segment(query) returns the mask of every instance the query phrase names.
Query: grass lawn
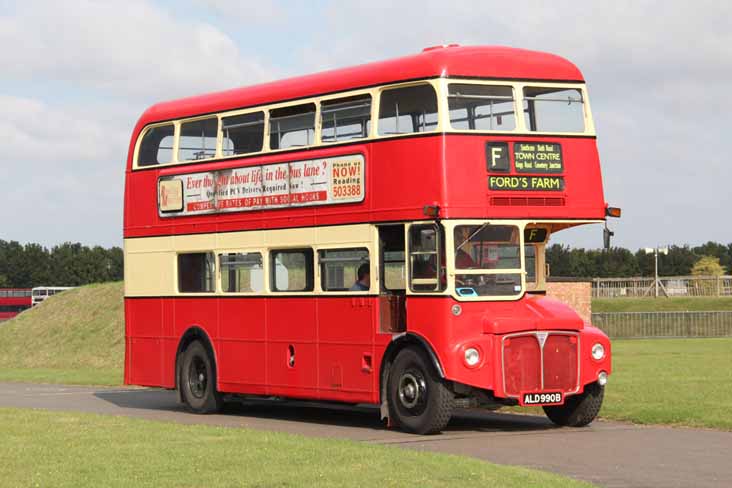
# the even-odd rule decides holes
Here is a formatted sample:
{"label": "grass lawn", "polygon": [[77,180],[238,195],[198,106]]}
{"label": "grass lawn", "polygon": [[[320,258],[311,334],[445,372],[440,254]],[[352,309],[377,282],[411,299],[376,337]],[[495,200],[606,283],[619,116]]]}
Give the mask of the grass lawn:
{"label": "grass lawn", "polygon": [[606,388],[606,395],[600,417],[643,423],[656,423],[718,428],[732,431],[732,343],[732,338],[715,338],[711,339],[673,339],[615,340],[612,345],[614,357],[613,365],[614,371]]}
{"label": "grass lawn", "polygon": [[74,367],[75,368],[40,368],[36,367],[30,368],[8,368],[2,367],[0,370],[0,382],[46,383],[52,383],[72,385],[102,385],[111,386],[120,385],[123,380],[123,372],[119,369],[94,369]]}
{"label": "grass lawn", "polygon": [[495,465],[469,458],[415,451],[343,440],[321,439],[235,428],[183,425],[117,417],[14,409],[0,409],[0,423],[3,427],[3,441],[0,445],[0,477],[2,486],[42,486],[75,487],[119,486],[140,487],[193,486],[197,487],[230,486],[283,487],[308,486],[356,487],[365,486],[395,487],[408,486],[432,487],[449,486],[470,487],[498,486],[505,487],[578,487],[591,485],[552,474],[521,468]]}
{"label": "grass lawn", "polygon": [[690,298],[682,297],[677,297],[667,298],[663,297],[655,298],[650,297],[648,298],[631,298],[597,299],[592,299],[592,311],[597,313],[606,312],[640,312],[663,311],[725,311],[732,310],[732,297],[722,297],[718,298],[710,297],[694,297]]}

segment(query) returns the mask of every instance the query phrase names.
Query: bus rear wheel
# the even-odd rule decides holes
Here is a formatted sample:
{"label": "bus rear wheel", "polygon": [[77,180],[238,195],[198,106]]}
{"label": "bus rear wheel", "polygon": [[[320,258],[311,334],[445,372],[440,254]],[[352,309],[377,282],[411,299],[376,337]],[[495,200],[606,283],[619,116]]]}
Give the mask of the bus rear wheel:
{"label": "bus rear wheel", "polygon": [[604,396],[604,386],[595,383],[586,386],[582,394],[571,396],[566,399],[564,405],[558,406],[547,406],[543,407],[544,411],[549,419],[554,423],[561,426],[582,427],[591,423],[597,416],[601,408]]}
{"label": "bus rear wheel", "polygon": [[454,403],[454,395],[440,378],[434,373],[434,369],[422,352],[414,348],[408,347],[399,352],[390,369],[387,387],[387,399],[390,417],[397,426],[408,432],[419,434],[428,434],[439,433],[448,423],[451,417]]}
{"label": "bus rear wheel", "polygon": [[223,404],[221,396],[216,390],[216,380],[213,359],[204,345],[198,341],[194,341],[184,351],[181,359],[180,382],[179,387],[181,391],[183,401],[191,412],[205,414],[218,412]]}

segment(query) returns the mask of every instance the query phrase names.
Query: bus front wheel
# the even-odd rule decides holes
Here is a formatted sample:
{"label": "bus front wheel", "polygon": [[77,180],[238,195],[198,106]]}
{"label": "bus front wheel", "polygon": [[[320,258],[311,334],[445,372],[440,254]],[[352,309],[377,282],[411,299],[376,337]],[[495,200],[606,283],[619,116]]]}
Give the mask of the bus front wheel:
{"label": "bus front wheel", "polygon": [[421,351],[411,347],[407,347],[398,353],[395,360],[390,369],[387,387],[387,398],[390,417],[397,426],[408,432],[419,434],[430,434],[440,432],[448,423],[452,414],[454,399],[454,395],[440,378],[434,373],[434,369]]}
{"label": "bus front wheel", "polygon": [[543,408],[548,418],[554,423],[561,426],[580,427],[590,424],[597,416],[600,410],[604,396],[604,387],[596,383],[593,383],[586,386],[583,393],[569,397],[565,401],[564,405],[558,406],[547,406]]}
{"label": "bus front wheel", "polygon": [[194,341],[184,351],[181,358],[180,385],[183,401],[192,412],[205,414],[218,412],[223,402],[221,396],[216,390],[216,383],[213,360],[208,351],[200,341]]}

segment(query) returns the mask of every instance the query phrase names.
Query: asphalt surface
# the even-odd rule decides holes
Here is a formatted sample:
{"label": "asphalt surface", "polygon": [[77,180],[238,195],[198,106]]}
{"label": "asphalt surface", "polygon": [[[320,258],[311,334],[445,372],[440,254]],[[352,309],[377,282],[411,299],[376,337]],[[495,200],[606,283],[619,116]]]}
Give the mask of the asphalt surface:
{"label": "asphalt surface", "polygon": [[469,456],[501,464],[520,465],[554,472],[610,487],[732,487],[732,433],[709,430],[639,426],[616,422],[597,421],[585,429],[558,428],[542,417],[478,411],[458,411],[443,434],[432,436],[417,436],[383,428],[376,408],[264,400],[251,401],[227,405],[223,414],[202,416],[188,413],[177,403],[174,392],[154,389],[102,388],[0,383],[0,407],[33,408],[118,415],[191,424],[205,424],[285,432],[320,437],[346,438],[366,442]]}

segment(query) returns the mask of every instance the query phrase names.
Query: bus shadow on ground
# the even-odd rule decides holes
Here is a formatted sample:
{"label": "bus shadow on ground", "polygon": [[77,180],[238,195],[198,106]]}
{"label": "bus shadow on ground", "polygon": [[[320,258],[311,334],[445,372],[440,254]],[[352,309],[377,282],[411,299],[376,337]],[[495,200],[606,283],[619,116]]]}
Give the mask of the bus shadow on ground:
{"label": "bus shadow on ground", "polygon": [[175,392],[161,389],[132,389],[126,390],[98,391],[94,392],[94,396],[99,399],[112,404],[119,408],[130,409],[184,412],[185,410],[184,406],[177,402]]}
{"label": "bus shadow on ground", "polygon": [[[356,428],[376,430],[386,430],[385,423],[379,420],[379,409],[375,406],[274,399],[256,399],[246,398],[226,402],[220,415],[233,419],[255,419],[312,424],[334,427]],[[446,434],[455,434],[463,432],[530,432],[557,429],[549,420],[541,416],[494,412],[476,409],[465,410],[457,409],[447,427],[442,431]],[[165,390],[147,389],[121,391],[97,392],[93,395],[122,409],[149,410],[160,412],[183,413],[187,411],[183,405],[178,403],[175,392]]]}

